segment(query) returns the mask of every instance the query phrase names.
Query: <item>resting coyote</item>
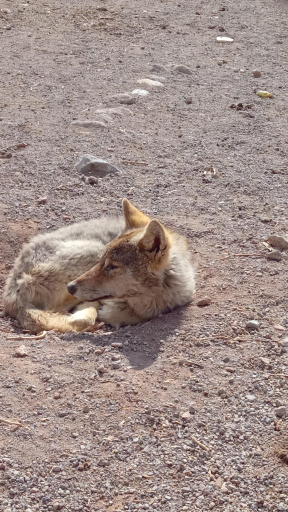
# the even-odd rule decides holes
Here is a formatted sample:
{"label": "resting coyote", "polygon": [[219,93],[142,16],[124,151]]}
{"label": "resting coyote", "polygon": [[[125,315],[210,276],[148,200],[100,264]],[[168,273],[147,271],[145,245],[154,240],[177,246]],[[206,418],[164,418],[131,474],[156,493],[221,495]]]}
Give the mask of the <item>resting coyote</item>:
{"label": "resting coyote", "polygon": [[36,333],[42,330],[53,330],[64,332],[71,330],[81,332],[97,328],[97,321],[107,323],[115,327],[142,322],[191,301],[195,290],[194,270],[189,257],[186,240],[178,234],[169,231],[157,220],[151,219],[131,204],[128,200],[123,199],[123,217],[107,217],[86,221],[45,234],[36,236],[24,246],[8,278],[4,293],[4,303],[6,313],[19,321],[24,329]]}

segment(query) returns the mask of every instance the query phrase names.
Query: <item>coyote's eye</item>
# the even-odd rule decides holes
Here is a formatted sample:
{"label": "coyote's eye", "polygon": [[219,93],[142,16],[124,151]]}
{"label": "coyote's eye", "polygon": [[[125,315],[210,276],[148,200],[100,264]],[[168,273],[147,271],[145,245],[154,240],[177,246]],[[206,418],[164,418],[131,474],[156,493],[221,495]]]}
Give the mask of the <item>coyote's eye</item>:
{"label": "coyote's eye", "polygon": [[116,265],[111,265],[113,264],[109,265],[105,267],[105,271],[109,271],[108,272],[118,268]]}

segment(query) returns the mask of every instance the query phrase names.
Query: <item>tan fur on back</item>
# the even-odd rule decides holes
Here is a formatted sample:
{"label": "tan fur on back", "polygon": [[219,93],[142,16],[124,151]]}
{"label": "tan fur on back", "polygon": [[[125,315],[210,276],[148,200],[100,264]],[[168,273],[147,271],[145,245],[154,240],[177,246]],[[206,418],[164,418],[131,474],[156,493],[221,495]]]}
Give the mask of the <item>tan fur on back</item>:
{"label": "tan fur on back", "polygon": [[[36,332],[53,329],[63,332],[70,330],[81,331],[92,329],[95,324],[96,319],[117,326],[139,323],[191,301],[195,292],[194,272],[187,246],[186,240],[178,234],[169,232],[158,220],[152,220],[127,201],[123,200],[123,218],[102,218],[77,224],[49,233],[35,237],[30,243],[24,246],[15,264],[7,281],[4,293],[4,303],[7,314],[19,320],[23,328]],[[68,282],[71,294],[67,289]]]}

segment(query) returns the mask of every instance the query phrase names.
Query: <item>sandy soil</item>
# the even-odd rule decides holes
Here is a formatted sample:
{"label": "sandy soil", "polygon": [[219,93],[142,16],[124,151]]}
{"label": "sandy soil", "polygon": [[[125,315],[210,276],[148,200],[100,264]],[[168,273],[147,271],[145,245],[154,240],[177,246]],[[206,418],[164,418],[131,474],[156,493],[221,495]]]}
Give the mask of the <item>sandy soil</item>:
{"label": "sandy soil", "polygon": [[[271,234],[288,234],[287,211],[287,71],[288,3],[284,0],[201,2],[190,0],[122,0],[25,2],[2,0],[0,7],[1,69],[0,150],[1,178],[0,199],[0,281],[3,285],[23,242],[34,234],[106,213],[120,213],[121,197],[128,197],[135,205],[187,236],[197,269],[197,294],[194,304],[142,325],[113,331],[107,326],[98,334],[49,334],[41,340],[10,340],[9,336],[21,333],[16,321],[0,318],[0,417],[22,422],[25,428],[0,423],[0,509],[5,512],[84,511],[240,511],[253,510],[288,511],[287,467],[285,463],[288,403],[287,312],[287,251],[281,251],[282,261],[267,260],[271,247],[266,241]],[[94,185],[82,180],[74,165],[86,152],[113,163],[121,172],[100,179]],[[163,88],[136,83],[145,77],[162,82]],[[25,343],[28,357],[15,358],[15,347]],[[252,331],[245,328],[248,320],[258,320],[260,329]],[[209,297],[212,305],[200,309],[196,301]],[[259,89],[273,93],[273,100],[255,95]],[[137,87],[150,92],[144,97],[130,95]],[[233,43],[218,43],[216,37],[232,37]],[[188,67],[189,75],[174,69],[180,65]]]}

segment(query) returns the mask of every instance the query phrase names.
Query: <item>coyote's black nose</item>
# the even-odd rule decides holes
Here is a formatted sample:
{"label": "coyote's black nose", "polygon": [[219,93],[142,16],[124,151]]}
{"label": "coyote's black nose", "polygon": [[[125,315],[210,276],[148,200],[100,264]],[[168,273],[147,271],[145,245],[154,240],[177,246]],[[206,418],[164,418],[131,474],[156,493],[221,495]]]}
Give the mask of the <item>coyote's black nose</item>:
{"label": "coyote's black nose", "polygon": [[71,283],[70,282],[67,286],[67,288],[70,294],[73,295],[74,295],[77,289],[77,286],[75,284]]}

